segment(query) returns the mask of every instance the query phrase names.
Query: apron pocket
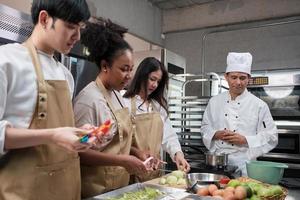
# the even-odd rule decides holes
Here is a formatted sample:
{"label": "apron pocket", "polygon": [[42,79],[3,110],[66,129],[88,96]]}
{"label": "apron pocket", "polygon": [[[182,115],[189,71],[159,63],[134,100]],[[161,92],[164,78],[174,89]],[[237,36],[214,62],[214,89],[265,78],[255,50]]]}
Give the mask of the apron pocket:
{"label": "apron pocket", "polygon": [[79,159],[78,157],[74,159],[70,159],[66,161],[45,166],[40,166],[36,167],[35,190],[36,188],[37,199],[46,200],[46,199],[57,200],[65,199],[76,200],[80,200],[80,174]]}
{"label": "apron pocket", "polygon": [[129,183],[129,175],[125,168],[117,166],[115,167],[106,167],[105,172],[105,179],[107,192],[108,191],[122,187],[127,186]]}

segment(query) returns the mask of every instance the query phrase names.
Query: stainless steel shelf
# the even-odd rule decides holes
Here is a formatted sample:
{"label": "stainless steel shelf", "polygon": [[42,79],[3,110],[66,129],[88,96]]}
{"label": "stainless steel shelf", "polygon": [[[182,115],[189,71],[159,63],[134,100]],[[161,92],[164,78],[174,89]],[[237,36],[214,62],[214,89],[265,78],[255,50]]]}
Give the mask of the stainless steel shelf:
{"label": "stainless steel shelf", "polygon": [[171,121],[200,121],[201,123],[202,119],[203,118],[183,118],[185,119],[177,118],[170,118]]}

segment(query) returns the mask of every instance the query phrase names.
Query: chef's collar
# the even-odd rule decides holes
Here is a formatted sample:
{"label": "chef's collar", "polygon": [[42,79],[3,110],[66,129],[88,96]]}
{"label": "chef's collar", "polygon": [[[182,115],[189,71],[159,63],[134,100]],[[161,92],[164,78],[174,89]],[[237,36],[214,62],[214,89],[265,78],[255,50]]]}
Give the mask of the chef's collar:
{"label": "chef's collar", "polygon": [[[248,91],[246,87],[245,89],[242,94],[241,94],[236,97],[234,101],[240,101],[244,99],[247,95]],[[228,90],[228,97],[227,95],[228,101],[233,101],[231,100],[231,96]]]}

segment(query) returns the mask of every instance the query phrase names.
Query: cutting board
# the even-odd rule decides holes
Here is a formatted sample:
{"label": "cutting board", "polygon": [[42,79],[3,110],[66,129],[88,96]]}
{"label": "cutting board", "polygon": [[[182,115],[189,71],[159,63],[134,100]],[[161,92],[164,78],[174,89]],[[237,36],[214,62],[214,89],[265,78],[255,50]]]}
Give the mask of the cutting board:
{"label": "cutting board", "polygon": [[167,178],[166,177],[169,175],[164,175],[164,176],[154,179],[150,180],[144,183],[150,184],[162,186],[175,188],[182,189],[187,189],[187,185],[186,184],[178,185],[171,185],[167,184],[163,185],[159,184],[160,179],[163,177]]}

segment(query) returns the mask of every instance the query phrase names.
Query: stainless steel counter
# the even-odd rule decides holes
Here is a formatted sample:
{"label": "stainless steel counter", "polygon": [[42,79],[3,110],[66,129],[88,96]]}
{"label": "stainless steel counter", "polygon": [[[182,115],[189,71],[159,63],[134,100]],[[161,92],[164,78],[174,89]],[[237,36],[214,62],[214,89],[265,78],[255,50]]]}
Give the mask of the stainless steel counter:
{"label": "stainless steel counter", "polygon": [[300,189],[288,189],[288,195],[285,200],[299,200],[300,198]]}

